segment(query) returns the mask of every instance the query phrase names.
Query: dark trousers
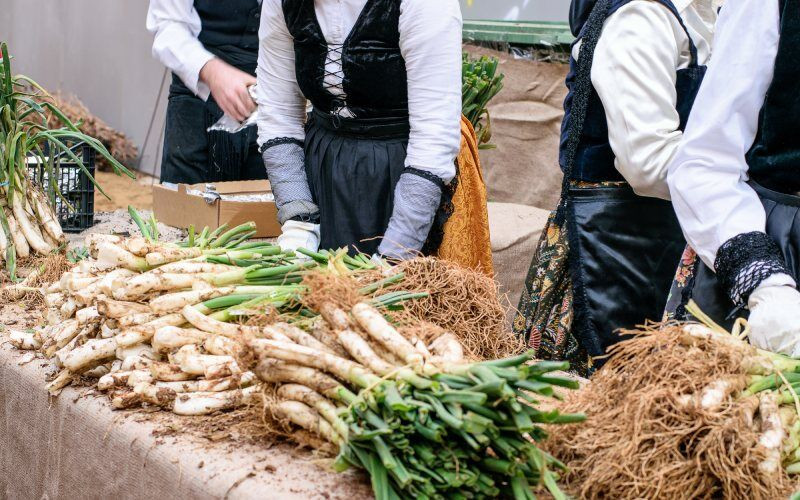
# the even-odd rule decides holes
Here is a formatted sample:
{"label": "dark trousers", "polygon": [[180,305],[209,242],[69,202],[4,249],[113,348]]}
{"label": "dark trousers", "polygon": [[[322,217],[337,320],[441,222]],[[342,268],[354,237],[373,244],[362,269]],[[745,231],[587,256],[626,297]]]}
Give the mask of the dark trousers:
{"label": "dark trousers", "polygon": [[161,182],[195,184],[209,182],[266,179],[266,171],[256,141],[258,127],[252,126],[236,134],[231,134],[224,132],[207,132],[207,129],[223,116],[223,112],[211,97],[207,102],[193,95],[171,93],[168,103],[161,174]]}

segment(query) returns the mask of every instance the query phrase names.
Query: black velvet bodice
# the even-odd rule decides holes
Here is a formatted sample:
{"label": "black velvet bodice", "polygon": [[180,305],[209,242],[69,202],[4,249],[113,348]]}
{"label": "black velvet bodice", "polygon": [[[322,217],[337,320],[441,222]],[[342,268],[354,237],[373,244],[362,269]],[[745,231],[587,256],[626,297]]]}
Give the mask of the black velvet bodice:
{"label": "black velvet bodice", "polygon": [[326,72],[325,65],[329,49],[317,18],[313,0],[283,0],[283,10],[288,29],[294,40],[297,79],[300,89],[318,111],[333,115],[345,106],[359,119],[389,118],[408,119],[408,96],[406,66],[400,48],[399,18],[401,0],[368,0],[355,26],[341,48],[344,100],[325,89],[324,81]]}
{"label": "black velvet bodice", "polygon": [[759,117],[759,128],[754,144],[748,153],[747,158],[751,178],[767,188],[787,194],[795,194],[800,191],[800,0],[781,0],[781,32],[773,79]]}
{"label": "black velvet bodice", "polygon": [[202,29],[198,38],[205,48],[224,61],[238,68],[254,75],[257,64],[259,42],[258,33],[260,23],[261,3],[257,0],[195,0],[194,5],[201,19]]}

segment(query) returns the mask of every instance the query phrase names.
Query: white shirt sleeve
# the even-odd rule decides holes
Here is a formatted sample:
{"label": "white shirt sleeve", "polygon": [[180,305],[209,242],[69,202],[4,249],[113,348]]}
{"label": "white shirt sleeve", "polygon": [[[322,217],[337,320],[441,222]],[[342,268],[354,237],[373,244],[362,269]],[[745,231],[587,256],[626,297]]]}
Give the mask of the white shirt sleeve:
{"label": "white shirt sleeve", "polygon": [[200,16],[194,8],[193,0],[150,0],[146,24],[148,30],[155,35],[152,51],[153,56],[178,76],[191,91],[204,100],[208,99],[210,92],[208,86],[199,79],[200,72],[204,65],[215,56],[206,50],[198,39],[202,26]]}
{"label": "white shirt sleeve", "polygon": [[401,4],[399,27],[400,33],[400,49],[406,64],[408,84],[410,123],[411,128],[406,162],[408,166],[428,171],[449,182],[455,177],[454,161],[459,151],[461,142],[460,121],[461,117],[462,29],[462,20],[459,3],[455,0],[404,0]]}
{"label": "white shirt sleeve", "polygon": [[628,3],[608,19],[595,52],[592,74],[592,82],[604,105],[609,131],[609,141],[616,158],[616,167],[638,195],[670,199],[667,182],[667,171],[681,141],[680,118],[677,109],[676,72],[682,51],[688,49],[688,37],[674,14],[657,2],[643,1]]}
{"label": "white shirt sleeve", "polygon": [[258,143],[262,145],[270,140],[278,138],[293,138],[303,141],[305,137],[304,125],[306,117],[306,100],[299,88],[296,77],[294,43],[286,25],[282,7],[280,0],[264,0],[262,8],[261,22],[259,36],[260,42],[257,73],[258,85],[257,89],[258,113]]}
{"label": "white shirt sleeve", "polygon": [[779,15],[778,0],[727,0],[719,20],[712,61],[691,115],[682,144],[669,170],[668,180],[674,206],[687,240],[706,264],[713,269],[718,250],[728,240],[742,233],[765,231],[766,219],[764,208],[755,192],[748,186],[748,167],[745,156],[755,140],[760,112],[773,76],[779,38]]}

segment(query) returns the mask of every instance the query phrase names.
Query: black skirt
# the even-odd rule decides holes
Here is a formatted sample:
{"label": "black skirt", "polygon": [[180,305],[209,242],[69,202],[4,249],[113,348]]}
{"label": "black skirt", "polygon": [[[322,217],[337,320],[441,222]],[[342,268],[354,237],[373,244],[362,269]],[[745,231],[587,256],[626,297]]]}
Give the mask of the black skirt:
{"label": "black skirt", "polygon": [[306,129],[305,151],[307,176],[314,200],[320,209],[321,240],[320,248],[329,249],[348,248],[351,252],[358,251],[370,255],[376,252],[391,217],[394,203],[394,189],[404,170],[410,129],[408,120],[361,120],[332,117],[315,111],[311,113]]}

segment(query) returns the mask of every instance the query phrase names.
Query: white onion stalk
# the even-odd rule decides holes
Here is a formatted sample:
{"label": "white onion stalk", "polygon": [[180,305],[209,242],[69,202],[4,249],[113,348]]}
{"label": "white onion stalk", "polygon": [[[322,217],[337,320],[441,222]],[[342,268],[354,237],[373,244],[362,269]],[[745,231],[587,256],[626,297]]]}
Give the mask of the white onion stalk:
{"label": "white onion stalk", "polygon": [[209,367],[216,365],[235,363],[235,360],[230,356],[226,356],[206,355],[201,353],[196,345],[186,345],[178,350],[176,353],[169,355],[170,363],[180,366],[181,370],[186,373],[196,375],[204,375]]}
{"label": "white onion stalk", "polygon": [[338,389],[342,386],[337,380],[322,372],[312,368],[289,363],[272,358],[262,358],[259,362],[256,369],[256,374],[262,381],[278,384],[292,383],[309,387],[321,394],[329,398],[339,400]]}
{"label": "white onion stalk", "polygon": [[43,200],[43,196],[37,189],[32,189],[27,192],[31,198],[31,202],[40,221],[47,235],[60,244],[65,239],[63,231],[60,224],[56,219],[55,214],[47,201]]}
{"label": "white onion stalk", "polygon": [[158,249],[158,247],[145,238],[140,236],[125,238],[122,243],[122,244],[127,251],[138,257],[144,257],[149,253]]}
{"label": "white onion stalk", "polygon": [[[329,353],[334,355],[338,355],[338,353],[323,343],[301,329],[286,323],[276,323],[264,329],[264,331],[268,329],[282,334],[297,344],[301,345]],[[277,337],[272,337],[278,340],[283,340]]]}
{"label": "white onion stalk", "polygon": [[78,305],[73,298],[69,298],[60,309],[60,312],[63,318],[72,318],[78,309]]}
{"label": "white onion stalk", "polygon": [[116,358],[123,361],[128,358],[133,356],[147,358],[156,361],[162,360],[162,356],[150,345],[144,344],[137,344],[137,345],[125,347],[117,347],[115,354]]}
{"label": "white onion stalk", "polygon": [[5,232],[4,228],[0,228],[0,263],[4,260],[6,255],[6,251],[8,247],[8,237]]}
{"label": "white onion stalk", "polygon": [[118,323],[119,327],[125,329],[133,327],[147,324],[159,319],[158,315],[147,312],[148,313],[136,313],[125,316],[118,319]]}
{"label": "white onion stalk", "polygon": [[112,338],[116,336],[119,332],[118,328],[112,327],[112,321],[106,321],[100,324],[100,338]]}
{"label": "white onion stalk", "polygon": [[98,284],[98,287],[101,293],[107,297],[113,297],[113,291],[124,285],[129,278],[137,275],[136,272],[125,269],[115,269],[104,275]]}
{"label": "white onion stalk", "polygon": [[435,356],[435,361],[447,364],[452,363],[461,363],[465,361],[465,357],[463,348],[457,337],[453,333],[446,332],[438,337],[430,346],[431,350]]}
{"label": "white onion stalk", "polygon": [[171,263],[159,267],[149,272],[156,274],[178,273],[181,274],[219,274],[229,272],[237,269],[236,267],[208,262],[200,261],[181,261],[177,262]]}
{"label": "white onion stalk", "polygon": [[199,257],[203,255],[203,250],[197,247],[185,248],[176,247],[172,248],[163,247],[156,252],[151,252],[146,255],[146,261],[149,266],[154,267],[170,263]]}
{"label": "white onion stalk", "polygon": [[111,364],[104,364],[96,367],[83,373],[83,376],[96,379],[98,379],[110,373],[111,368]]}
{"label": "white onion stalk", "polygon": [[50,382],[45,386],[46,390],[53,396],[59,395],[62,389],[71,383],[73,374],[68,370],[64,369]]}
{"label": "white onion stalk", "polygon": [[12,241],[14,245],[17,258],[27,258],[30,254],[30,247],[23,233],[22,233],[16,220],[9,212],[6,216]]}
{"label": "white onion stalk", "polygon": [[49,308],[59,308],[66,302],[67,298],[66,294],[59,292],[55,293],[49,293],[44,296],[45,306]]}
{"label": "white onion stalk", "polygon": [[186,322],[181,314],[171,314],[157,319],[146,324],[137,326],[124,330],[117,335],[115,339],[120,347],[129,347],[141,343],[150,341],[157,330],[164,326],[180,326]]}
{"label": "white onion stalk", "polygon": [[258,335],[260,329],[256,327],[251,327],[226,323],[214,319],[204,314],[192,306],[185,306],[182,310],[182,314],[186,321],[199,330],[235,338],[240,338],[244,335]]}
{"label": "white onion stalk", "polygon": [[89,326],[81,329],[75,337],[67,344],[54,353],[53,357],[57,366],[59,367],[63,367],[63,361],[67,355],[80,345],[84,344],[91,336],[95,330],[94,326]]}
{"label": "white onion stalk", "polygon": [[100,242],[97,246],[98,252],[97,258],[100,264],[116,267],[121,267],[133,271],[141,272],[147,270],[148,266],[144,258],[138,257],[129,252],[117,244],[104,242]]}
{"label": "white onion stalk", "polygon": [[97,308],[101,315],[107,318],[118,319],[133,314],[150,312],[149,306],[133,302],[118,301],[107,298],[97,299]]}
{"label": "white onion stalk", "polygon": [[181,381],[190,380],[197,377],[196,376],[182,371],[181,367],[173,364],[167,363],[159,362],[157,363],[153,363],[149,368],[154,379],[158,381]]}
{"label": "white onion stalk", "polygon": [[169,389],[179,393],[214,392],[220,392],[247,387],[255,383],[257,379],[252,372],[246,372],[240,375],[236,375],[214,380],[206,380],[204,379],[191,381],[173,382],[156,382],[155,386]]}
{"label": "white onion stalk", "polygon": [[280,387],[277,392],[278,396],[285,400],[301,402],[316,410],[318,414],[322,416],[341,437],[341,438],[346,439],[348,435],[348,430],[347,426],[338,416],[338,410],[329,400],[313,390],[305,386],[296,384],[288,384]]}
{"label": "white onion stalk", "polygon": [[342,444],[342,439],[329,423],[320,416],[319,413],[307,405],[297,401],[282,401],[274,406],[273,410],[277,417],[288,421],[295,425],[318,435],[327,441],[336,444]]}
{"label": "white onion stalk", "polygon": [[142,401],[163,407],[169,408],[177,395],[175,392],[169,389],[157,387],[149,383],[139,383],[134,388],[133,392],[139,396]]}
{"label": "white onion stalk", "polygon": [[780,418],[778,397],[775,393],[767,392],[760,395],[760,405],[759,410],[761,417],[761,436],[759,440],[759,446],[763,451],[766,458],[759,464],[759,471],[766,475],[772,475],[778,472],[781,466],[781,446],[786,436],[786,433]]}
{"label": "white onion stalk", "polygon": [[123,239],[121,236],[97,233],[89,234],[84,238],[84,245],[88,250],[91,256],[96,259],[98,256],[99,250],[99,246],[104,243],[115,245],[122,243]]}
{"label": "white onion stalk", "polygon": [[240,374],[241,370],[236,361],[229,361],[229,362],[218,364],[214,364],[207,367],[204,373],[205,380],[213,380],[220,379]]}
{"label": "white onion stalk", "polygon": [[85,325],[91,322],[99,321],[101,316],[96,306],[86,308],[76,311],[75,318],[79,325]]}
{"label": "white onion stalk", "polygon": [[138,356],[132,356],[120,361],[121,363],[119,369],[121,371],[149,370],[151,366],[158,363],[158,362],[146,357]]}
{"label": "white onion stalk", "polygon": [[118,387],[132,387],[139,383],[150,383],[154,381],[152,374],[146,370],[136,370],[132,371],[120,371],[108,374],[100,378],[97,388],[102,391],[106,391]]}
{"label": "white onion stalk", "polygon": [[243,348],[242,344],[224,336],[215,335],[213,336],[208,336],[202,343],[204,350],[213,355],[228,356],[236,357],[241,354]]}
{"label": "white onion stalk", "polygon": [[11,207],[18,224],[21,232],[29,244],[31,249],[40,254],[45,255],[49,254],[54,249],[45,242],[41,235],[36,231],[25,210],[19,195],[13,197]]}
{"label": "white onion stalk", "polygon": [[171,274],[156,274],[144,273],[127,280],[124,286],[113,291],[113,297],[118,300],[126,300],[135,301],[139,299],[150,292],[164,292],[192,288],[192,286],[197,280],[197,275]]}
{"label": "white onion stalk", "polygon": [[13,330],[9,332],[9,341],[11,345],[21,350],[37,350],[41,348],[42,344],[41,342],[37,341],[34,334],[22,331]]}
{"label": "white onion stalk", "polygon": [[383,345],[392,352],[399,356],[405,363],[414,366],[421,366],[424,360],[423,355],[384,318],[379,311],[370,305],[362,302],[354,306],[351,312],[353,316],[360,325],[370,336]]}
{"label": "white onion stalk", "polygon": [[118,393],[113,396],[111,403],[113,408],[117,410],[121,410],[131,408],[140,405],[142,401],[141,397],[133,391]]}
{"label": "white onion stalk", "polygon": [[197,290],[167,294],[156,298],[150,301],[150,308],[153,313],[160,314],[170,313],[179,311],[185,307],[190,306],[216,298],[232,294],[236,291],[231,287],[224,288]]}
{"label": "white onion stalk", "polygon": [[45,355],[49,357],[55,354],[55,352],[65,346],[77,336],[80,330],[80,326],[76,320],[67,320],[62,323],[59,328],[52,331],[49,339],[43,343]]}
{"label": "white onion stalk", "polygon": [[79,373],[84,370],[100,361],[114,358],[116,353],[117,345],[114,339],[93,339],[74,349],[62,359],[64,367],[73,373]]}
{"label": "white onion stalk", "polygon": [[244,389],[214,393],[202,393],[181,394],[175,399],[172,410],[175,414],[187,416],[194,416],[207,415],[219,411],[223,411],[233,409],[245,405],[253,403],[259,395],[259,390],[258,386],[252,386]]}
{"label": "white onion stalk", "polygon": [[187,345],[200,345],[212,336],[212,334],[194,329],[186,329],[173,326],[166,326],[158,329],[155,333],[152,339],[151,344],[154,349],[159,352],[167,352],[181,348]]}

